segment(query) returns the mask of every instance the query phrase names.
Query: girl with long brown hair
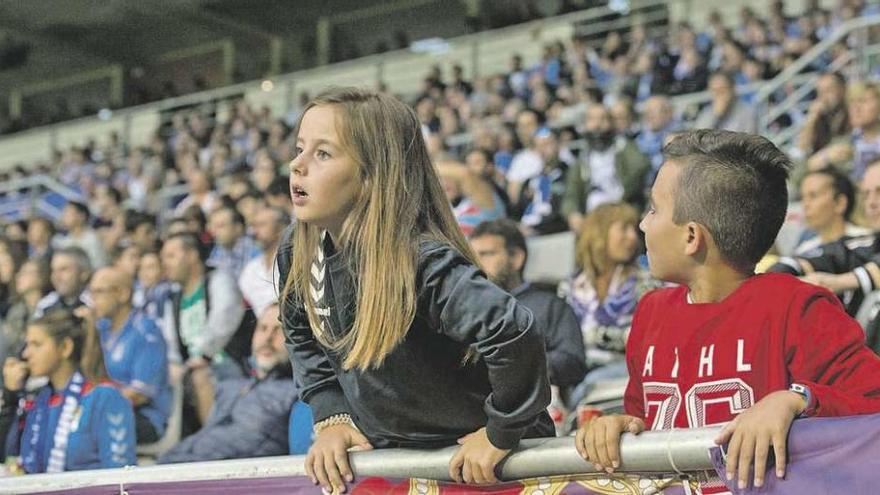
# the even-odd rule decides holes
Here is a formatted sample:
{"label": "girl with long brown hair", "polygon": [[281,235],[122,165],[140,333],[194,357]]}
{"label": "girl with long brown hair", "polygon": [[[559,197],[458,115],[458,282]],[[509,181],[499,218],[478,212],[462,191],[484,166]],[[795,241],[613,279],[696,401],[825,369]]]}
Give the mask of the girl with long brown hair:
{"label": "girl with long brown hair", "polygon": [[[23,361],[9,357],[4,364],[4,398],[0,416],[0,437],[10,437],[6,444],[12,450],[5,455],[18,455],[18,468],[25,473],[45,473],[89,469],[120,467],[136,464],[134,417],[131,403],[107,380],[99,338],[95,329],[66,309],[55,309],[28,324]],[[49,383],[36,391],[30,400],[25,400],[24,385],[28,375],[48,378]]]}
{"label": "girl with long brown hair", "polygon": [[530,313],[484,277],[457,225],[425,145],[416,113],[396,99],[368,90],[341,87],[319,95],[305,109],[296,130],[296,156],[290,164],[290,189],[297,225],[286,235],[278,254],[283,323],[301,396],[313,408],[316,438],[306,458],[306,472],[327,490],[342,491],[353,476],[346,457],[348,448],[462,446],[450,462],[450,477],[461,482],[496,482],[494,467],[524,436],[553,436],[553,425],[545,411],[550,399],[543,345]]}

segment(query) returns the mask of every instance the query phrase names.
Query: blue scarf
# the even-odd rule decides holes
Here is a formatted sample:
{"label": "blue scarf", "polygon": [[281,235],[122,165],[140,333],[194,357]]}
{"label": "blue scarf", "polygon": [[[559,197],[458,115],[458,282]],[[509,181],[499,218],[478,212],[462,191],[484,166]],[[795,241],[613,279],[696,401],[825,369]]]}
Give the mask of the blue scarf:
{"label": "blue scarf", "polygon": [[[60,472],[64,470],[66,462],[67,445],[74,417],[82,396],[85,379],[80,372],[76,371],[70,379],[63,393],[62,409],[57,426],[54,431],[49,432],[50,401],[52,394],[51,386],[45,387],[37,396],[34,408],[30,413],[34,415],[29,427],[24,436],[21,447],[21,460],[23,469],[27,473]],[[48,442],[52,442],[49,457],[45,458]]]}

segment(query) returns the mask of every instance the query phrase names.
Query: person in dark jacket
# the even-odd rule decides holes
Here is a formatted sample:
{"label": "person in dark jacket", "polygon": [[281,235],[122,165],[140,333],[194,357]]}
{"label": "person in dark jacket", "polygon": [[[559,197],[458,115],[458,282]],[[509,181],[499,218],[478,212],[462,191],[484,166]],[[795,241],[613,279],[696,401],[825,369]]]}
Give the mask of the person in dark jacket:
{"label": "person in dark jacket", "polygon": [[296,156],[290,165],[290,190],[297,223],[282,243],[278,256],[282,320],[301,397],[313,408],[315,439],[304,464],[308,475],[328,490],[345,490],[345,480],[354,479],[347,458],[348,448],[397,447],[432,448],[460,444],[449,464],[449,475],[458,482],[493,483],[495,466],[526,436],[553,436],[553,424],[545,410],[551,399],[545,353],[530,311],[485,278],[456,223],[427,150],[416,114],[394,97],[366,90],[339,87],[321,94],[307,106],[296,130]]}
{"label": "person in dark jacket", "polygon": [[252,344],[251,373],[248,377],[226,379],[217,382],[213,409],[205,425],[197,432],[182,441],[157,459],[159,464],[282,455],[288,454],[288,423],[291,410],[298,396],[293,380],[280,322],[278,304],[273,304],[265,309],[261,315],[253,336]]}
{"label": "person in dark jacket", "polygon": [[525,239],[515,223],[509,220],[496,220],[479,224],[470,237],[470,243],[483,269],[491,281],[512,295],[534,314],[537,329],[542,332],[548,362],[549,382],[563,389],[579,384],[586,371],[584,343],[576,317],[571,307],[555,293],[525,281],[523,275],[528,253]]}
{"label": "person in dark jacket", "polygon": [[845,236],[834,242],[820,246],[804,257],[783,257],[774,265],[767,271],[787,273],[803,277],[807,281],[824,287],[836,293],[845,307],[848,314],[855,316],[867,295],[880,287],[880,237],[876,232],[880,230],[880,161],[866,168],[859,192],[863,198],[864,216],[869,226],[875,233],[870,235],[854,237]]}

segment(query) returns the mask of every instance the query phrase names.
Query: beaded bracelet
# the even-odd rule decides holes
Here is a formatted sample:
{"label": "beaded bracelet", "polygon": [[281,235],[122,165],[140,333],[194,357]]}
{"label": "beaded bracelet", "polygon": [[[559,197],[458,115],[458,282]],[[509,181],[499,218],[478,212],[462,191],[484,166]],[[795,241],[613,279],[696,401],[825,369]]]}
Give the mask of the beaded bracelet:
{"label": "beaded bracelet", "polygon": [[322,431],[328,427],[338,425],[346,424],[356,428],[356,427],[350,415],[346,413],[332,415],[314,424],[313,429],[314,434],[317,435]]}

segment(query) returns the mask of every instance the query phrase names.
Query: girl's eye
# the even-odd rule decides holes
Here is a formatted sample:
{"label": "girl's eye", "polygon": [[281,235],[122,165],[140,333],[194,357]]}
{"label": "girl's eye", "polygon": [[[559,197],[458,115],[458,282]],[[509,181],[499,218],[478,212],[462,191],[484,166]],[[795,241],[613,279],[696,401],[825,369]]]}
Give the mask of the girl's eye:
{"label": "girl's eye", "polygon": [[303,148],[299,147],[295,147],[295,156],[299,156],[303,151]]}
{"label": "girl's eye", "polygon": [[325,160],[330,158],[330,154],[325,151],[321,150],[317,150],[316,156],[320,159]]}

